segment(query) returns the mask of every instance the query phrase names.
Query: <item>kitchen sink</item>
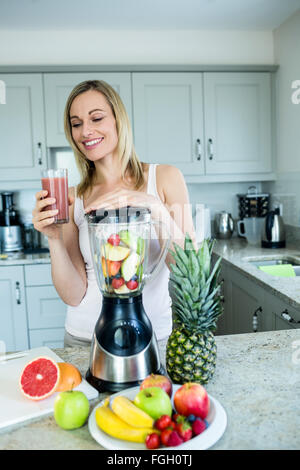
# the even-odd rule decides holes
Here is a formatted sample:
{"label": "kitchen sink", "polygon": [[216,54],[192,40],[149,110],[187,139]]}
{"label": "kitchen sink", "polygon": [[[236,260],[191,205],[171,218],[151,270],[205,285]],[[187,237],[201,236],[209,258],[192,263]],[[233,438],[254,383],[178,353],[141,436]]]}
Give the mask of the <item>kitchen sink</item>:
{"label": "kitchen sink", "polygon": [[300,255],[294,256],[272,255],[274,256],[247,257],[243,258],[243,260],[259,268],[261,266],[274,266],[278,265],[287,264],[291,265],[294,271],[296,276],[300,276]]}

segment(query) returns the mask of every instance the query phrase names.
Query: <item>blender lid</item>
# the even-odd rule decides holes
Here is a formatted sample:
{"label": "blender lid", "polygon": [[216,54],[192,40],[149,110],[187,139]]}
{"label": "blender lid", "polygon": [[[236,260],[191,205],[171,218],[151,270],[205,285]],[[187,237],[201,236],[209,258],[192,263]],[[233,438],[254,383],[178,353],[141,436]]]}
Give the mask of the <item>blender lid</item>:
{"label": "blender lid", "polygon": [[149,222],[151,218],[151,211],[145,207],[141,207],[127,206],[122,208],[112,209],[107,210],[103,208],[92,211],[85,215],[86,219],[89,224],[98,224],[96,223],[112,224],[138,222]]}

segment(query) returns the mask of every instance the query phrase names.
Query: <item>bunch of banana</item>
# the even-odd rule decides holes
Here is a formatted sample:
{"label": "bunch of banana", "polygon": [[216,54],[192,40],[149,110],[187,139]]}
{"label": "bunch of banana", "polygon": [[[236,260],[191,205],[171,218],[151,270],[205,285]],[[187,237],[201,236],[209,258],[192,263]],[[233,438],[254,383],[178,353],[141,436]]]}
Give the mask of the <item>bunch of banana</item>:
{"label": "bunch of banana", "polygon": [[107,398],[101,406],[96,409],[95,416],[96,421],[99,428],[111,436],[120,439],[140,443],[144,443],[147,435],[155,432],[159,433],[160,432],[153,428],[153,419],[143,411],[139,409],[127,398],[122,396],[117,396],[112,402],[112,410],[109,406],[109,398]]}

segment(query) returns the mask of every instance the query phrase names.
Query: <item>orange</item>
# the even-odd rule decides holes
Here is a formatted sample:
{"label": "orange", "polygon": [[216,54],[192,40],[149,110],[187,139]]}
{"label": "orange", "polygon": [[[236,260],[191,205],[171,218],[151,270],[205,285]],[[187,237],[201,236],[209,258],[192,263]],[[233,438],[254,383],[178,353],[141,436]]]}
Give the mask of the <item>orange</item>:
{"label": "orange", "polygon": [[62,362],[58,362],[57,365],[59,366],[60,374],[60,378],[57,386],[55,390],[56,392],[69,391],[73,389],[79,385],[81,383],[82,379],[81,375],[79,371],[75,366],[70,363]]}

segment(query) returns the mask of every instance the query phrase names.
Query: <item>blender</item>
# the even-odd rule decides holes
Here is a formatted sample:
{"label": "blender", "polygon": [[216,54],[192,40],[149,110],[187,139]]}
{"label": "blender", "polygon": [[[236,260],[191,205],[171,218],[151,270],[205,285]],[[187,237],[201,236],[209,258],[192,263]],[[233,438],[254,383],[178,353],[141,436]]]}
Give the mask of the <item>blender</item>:
{"label": "blender", "polygon": [[164,370],[160,362],[157,340],[150,321],[143,306],[142,293],[145,283],[156,276],[160,270],[164,262],[170,242],[169,235],[164,237],[159,250],[156,240],[155,260],[151,259],[150,265],[149,253],[153,248],[152,241],[157,231],[162,229],[162,223],[151,220],[151,213],[149,209],[128,206],[114,210],[102,210],[93,211],[85,216],[87,220],[91,253],[97,282],[103,297],[102,308],[94,330],[91,347],[89,368],[86,374],[87,381],[99,391],[117,391],[140,384],[150,373],[163,374]]}

